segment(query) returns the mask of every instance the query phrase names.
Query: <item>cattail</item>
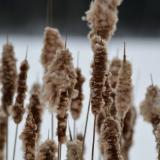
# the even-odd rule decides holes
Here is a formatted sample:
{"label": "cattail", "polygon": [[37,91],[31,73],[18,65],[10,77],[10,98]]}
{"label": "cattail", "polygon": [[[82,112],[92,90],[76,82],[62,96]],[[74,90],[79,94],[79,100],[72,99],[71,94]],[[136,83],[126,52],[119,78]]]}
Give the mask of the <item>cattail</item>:
{"label": "cattail", "polygon": [[4,111],[0,110],[0,160],[4,160],[4,152],[6,139],[7,129],[7,124],[8,120],[7,119],[7,115],[2,112]]}
{"label": "cattail", "polygon": [[80,116],[82,108],[82,104],[83,106],[82,102],[84,97],[82,90],[82,87],[85,80],[85,79],[82,74],[80,68],[78,68],[76,69],[77,77],[77,82],[75,86],[75,88],[78,92],[78,96],[76,98],[72,99],[71,106],[71,110],[70,108],[72,116],[74,120],[77,120]]}
{"label": "cattail", "polygon": [[43,110],[40,100],[40,96],[41,88],[40,84],[36,83],[32,86],[31,93],[30,102],[28,107],[29,111],[29,114],[30,112],[33,116],[34,121],[36,125],[36,142],[38,142],[40,135],[41,124],[42,120],[42,116]]}
{"label": "cattail", "polygon": [[110,76],[108,72],[105,77],[106,77],[105,80],[104,88],[102,89],[104,89],[103,93],[104,107],[103,108],[105,112],[105,115],[110,115],[111,105],[112,107],[113,100],[111,96],[112,92],[112,90],[109,80],[109,76]]}
{"label": "cattail", "polygon": [[121,0],[96,0],[92,2],[91,3],[90,9],[86,12],[86,18],[85,16],[84,20],[88,21],[89,25],[90,29],[91,27],[90,37],[91,37],[96,34],[100,35],[103,39],[109,40],[114,33],[116,29],[116,25],[118,21],[118,16],[117,18],[118,11],[117,9],[120,4],[121,4]]}
{"label": "cattail", "polygon": [[35,144],[37,136],[37,126],[36,126],[34,118],[31,112],[29,112],[27,117],[26,120],[25,128],[24,129],[20,136],[20,139],[22,139],[23,145],[24,155],[24,159],[27,160],[35,160]]}
{"label": "cattail", "polygon": [[69,101],[68,97],[67,92],[62,92],[60,95],[60,100],[57,110],[57,118],[58,122],[57,131],[58,141],[61,145],[62,144],[66,142],[66,136],[67,120],[67,112],[69,105]]}
{"label": "cattail", "polygon": [[60,93],[61,91],[65,91],[69,94],[68,95],[69,100],[70,100],[75,97],[75,94],[76,92],[74,88],[75,88],[76,80],[76,73],[73,65],[72,58],[71,54],[68,49],[61,49],[63,50],[58,50],[55,59],[54,58],[51,64],[48,68],[48,70],[45,75],[44,78],[44,99],[49,103],[50,109],[57,109],[55,108],[59,105],[60,97]]}
{"label": "cattail", "polygon": [[117,57],[113,58],[113,60],[111,62],[109,69],[109,71],[111,74],[109,78],[110,78],[110,83],[113,89],[115,89],[117,85],[119,74],[120,69],[121,67],[122,61]]}
{"label": "cattail", "polygon": [[47,140],[42,144],[41,145],[39,148],[38,154],[36,159],[39,160],[57,160],[57,149],[58,151],[56,143],[52,140]]}
{"label": "cattail", "polygon": [[116,107],[118,116],[121,120],[125,118],[126,113],[128,112],[130,105],[131,107],[132,97],[132,67],[130,63],[126,60],[126,56],[124,54],[124,58],[119,74],[119,76],[116,89]]}
{"label": "cattail", "polygon": [[124,126],[122,132],[122,145],[121,143],[122,153],[125,160],[129,160],[129,151],[133,143],[134,128],[136,119],[136,111],[134,106],[133,106],[131,107],[130,107],[129,111],[128,111],[124,120]]}
{"label": "cattail", "polygon": [[2,107],[3,111],[7,114],[9,114],[10,110],[10,106],[12,105],[13,101],[14,94],[16,90],[16,83],[17,75],[16,66],[16,62],[14,50],[12,44],[11,44],[8,43],[3,46],[2,59]]}
{"label": "cattail", "polygon": [[100,135],[101,129],[101,127],[105,118],[105,115],[103,109],[97,116],[97,122],[96,123],[97,131]]}
{"label": "cattail", "polygon": [[69,141],[67,144],[67,160],[82,160],[82,148],[83,142],[77,139],[73,141]]}
{"label": "cattail", "polygon": [[153,126],[155,129],[160,122],[160,90],[158,86],[155,86],[151,85],[147,88],[147,92],[144,100],[141,104],[140,107],[141,113],[145,121],[150,122]]}
{"label": "cattail", "polygon": [[94,59],[92,65],[92,70],[93,68],[92,74],[91,81],[90,79],[91,93],[91,99],[92,111],[94,114],[98,114],[100,111],[103,104],[102,92],[105,80],[106,66],[107,58],[107,54],[106,50],[105,43],[99,36],[94,36],[92,39],[92,47],[94,54]]}
{"label": "cattail", "polygon": [[121,153],[120,146],[120,139],[121,133],[120,135],[121,129],[120,125],[119,121],[118,121],[111,117],[106,117],[102,125],[100,138],[100,142],[103,150],[102,151],[103,155],[103,159],[106,160],[123,160]]}
{"label": "cattail", "polygon": [[57,49],[61,49],[64,48],[64,43],[60,34],[58,30],[54,28],[48,27],[45,28],[44,39],[44,46],[42,52],[41,58],[41,62],[45,69],[46,71],[47,69],[47,68],[52,61],[55,57]]}
{"label": "cattail", "polygon": [[22,121],[23,115],[25,110],[24,107],[24,101],[26,96],[27,86],[27,74],[29,67],[29,65],[27,59],[26,59],[21,63],[20,68],[20,72],[18,76],[17,96],[16,99],[15,103],[13,107],[12,112],[13,118],[15,123],[18,124]]}

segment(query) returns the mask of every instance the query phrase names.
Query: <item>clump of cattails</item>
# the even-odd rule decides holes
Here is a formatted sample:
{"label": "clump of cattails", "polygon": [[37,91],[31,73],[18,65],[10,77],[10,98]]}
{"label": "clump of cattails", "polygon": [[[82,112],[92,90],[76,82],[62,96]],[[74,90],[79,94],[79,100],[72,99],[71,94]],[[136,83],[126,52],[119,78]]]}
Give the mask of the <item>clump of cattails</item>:
{"label": "clump of cattails", "polygon": [[70,108],[72,116],[74,120],[77,120],[80,116],[82,108],[83,102],[82,104],[84,96],[83,93],[82,89],[84,81],[85,81],[85,79],[82,74],[80,68],[76,68],[77,77],[77,81],[75,85],[75,89],[78,91],[78,95],[77,97],[72,99],[71,106],[71,110]]}
{"label": "clump of cattails", "polygon": [[12,110],[12,115],[15,123],[18,124],[22,121],[23,115],[25,111],[24,106],[24,101],[26,96],[27,86],[27,74],[29,67],[29,65],[27,59],[26,59],[21,63],[20,68],[20,72],[18,76],[17,89],[17,95],[15,103]]}
{"label": "clump of cattails", "polygon": [[86,17],[84,17],[84,18],[87,22],[88,20],[89,26],[91,29],[90,33],[90,37],[94,36],[96,34],[100,35],[103,39],[109,40],[113,34],[116,29],[116,25],[118,21],[118,16],[117,18],[118,11],[117,9],[120,4],[121,4],[121,0],[96,0],[92,2],[90,8],[86,13]]}
{"label": "clump of cattails", "polygon": [[14,49],[13,45],[8,42],[3,46],[2,59],[2,107],[3,111],[7,114],[9,114],[10,110],[11,110],[11,106],[13,102],[13,99],[16,89],[17,72],[16,65],[16,60],[15,56]]}
{"label": "clump of cattails", "polygon": [[58,151],[56,143],[52,140],[48,140],[50,139],[46,140],[43,144],[40,145],[38,152],[37,157],[36,159],[39,160],[57,160],[57,151]]}
{"label": "clump of cattails", "polygon": [[64,43],[58,30],[58,29],[53,28],[49,27],[47,27],[45,28],[44,39],[44,46],[42,52],[41,58],[41,62],[43,66],[45,69],[46,71],[47,69],[47,68],[56,55],[56,51],[59,49],[65,48],[64,47]]}

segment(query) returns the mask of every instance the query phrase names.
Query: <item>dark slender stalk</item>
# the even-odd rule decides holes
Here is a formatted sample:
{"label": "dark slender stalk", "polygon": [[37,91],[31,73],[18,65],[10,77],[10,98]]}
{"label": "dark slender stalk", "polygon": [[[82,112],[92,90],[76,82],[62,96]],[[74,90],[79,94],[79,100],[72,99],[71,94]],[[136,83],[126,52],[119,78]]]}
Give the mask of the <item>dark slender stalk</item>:
{"label": "dark slender stalk", "polygon": [[13,156],[13,160],[15,160],[16,150],[17,139],[18,133],[18,124],[16,124],[16,128],[15,137],[14,145]]}
{"label": "dark slender stalk", "polygon": [[61,144],[59,142],[58,147],[58,160],[61,160]]}
{"label": "dark slender stalk", "polygon": [[96,119],[97,115],[95,115],[94,118],[94,123],[93,132],[93,136],[92,147],[92,151],[91,160],[94,160],[94,151],[95,141],[95,137],[96,123]]}
{"label": "dark slender stalk", "polygon": [[87,129],[88,121],[89,117],[90,105],[90,99],[89,97],[88,109],[86,119],[85,127],[84,136],[82,150],[82,156],[83,158],[84,146],[86,137]]}

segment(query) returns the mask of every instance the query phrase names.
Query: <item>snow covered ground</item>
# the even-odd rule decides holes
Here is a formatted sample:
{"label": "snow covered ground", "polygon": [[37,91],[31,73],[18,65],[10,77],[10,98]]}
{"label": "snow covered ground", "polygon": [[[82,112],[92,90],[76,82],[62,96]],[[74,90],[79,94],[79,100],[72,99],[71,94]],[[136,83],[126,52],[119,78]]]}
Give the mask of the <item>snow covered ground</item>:
{"label": "snow covered ground", "polygon": [[[123,55],[123,44],[125,40],[127,44],[127,58],[132,62],[133,66],[133,80],[135,88],[135,93],[134,98],[138,113],[139,111],[139,104],[143,99],[145,95],[146,87],[151,84],[150,73],[152,73],[154,82],[156,84],[160,84],[160,73],[159,69],[160,65],[160,39],[121,38],[113,38],[108,47],[109,59],[117,55],[117,50],[119,50],[119,56],[122,57]],[[30,65],[30,69],[29,73],[28,82],[29,86],[38,79],[40,81],[43,74],[43,70],[40,64],[40,58],[41,50],[43,43],[43,37],[39,36],[35,37],[29,36],[11,36],[10,41],[14,44],[15,48],[16,55],[18,60],[18,66],[24,58],[26,53],[26,48],[28,44],[29,50],[28,58]],[[92,53],[89,42],[85,37],[68,37],[67,47],[70,49],[73,54],[75,66],[77,61],[77,53],[80,53],[79,65],[82,69],[83,73],[86,78],[86,82],[84,86],[84,90],[85,96],[84,106],[82,115],[80,119],[77,123],[77,130],[83,133],[85,120],[87,109],[89,90],[90,66],[92,59]],[[152,130],[151,126],[143,121],[142,116],[138,115],[135,131],[134,140],[134,145],[130,153],[131,160],[152,160],[156,159],[156,147],[154,137],[152,134]],[[86,159],[90,159],[91,154],[92,134],[93,118],[91,113],[90,116],[87,133]],[[43,118],[42,131],[42,142],[47,138],[50,127],[50,114],[46,111]],[[15,129],[15,125],[12,120],[10,120],[9,129],[9,160],[13,159],[12,158],[13,145],[14,139]],[[21,147],[22,145],[20,140],[18,140],[17,150],[16,155],[16,159],[22,160],[22,156]],[[6,40],[5,36],[1,36],[0,40],[1,52],[2,50],[2,46]],[[95,152],[95,160],[98,160],[98,151],[96,147]],[[65,146],[63,146],[63,153],[62,159],[65,160]],[[20,125],[19,134],[24,125],[24,120]],[[70,117],[70,123],[72,127],[72,120]],[[98,146],[98,143],[95,144]],[[55,127],[56,130],[56,124]]]}

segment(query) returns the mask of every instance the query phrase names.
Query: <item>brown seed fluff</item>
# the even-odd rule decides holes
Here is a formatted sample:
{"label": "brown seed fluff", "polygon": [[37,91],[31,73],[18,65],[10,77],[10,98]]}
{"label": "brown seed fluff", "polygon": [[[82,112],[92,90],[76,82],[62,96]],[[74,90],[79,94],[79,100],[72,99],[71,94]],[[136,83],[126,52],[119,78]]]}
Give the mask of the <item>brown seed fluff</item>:
{"label": "brown seed fluff", "polygon": [[16,66],[16,62],[15,55],[13,47],[13,45],[8,43],[3,46],[2,59],[2,107],[3,111],[7,114],[9,114],[10,110],[10,106],[12,105],[13,101],[14,94],[16,90],[17,73]]}
{"label": "brown seed fluff", "polygon": [[13,119],[16,124],[19,124],[22,120],[25,109],[24,108],[24,101],[26,96],[27,86],[27,74],[29,67],[28,61],[26,59],[21,63],[20,68],[20,72],[18,76],[17,89],[17,94],[15,103],[13,107],[12,112]]}
{"label": "brown seed fluff", "polygon": [[130,63],[124,58],[123,62],[122,63],[121,69],[120,69],[118,81],[116,89],[116,107],[118,116],[120,119],[124,119],[127,112],[128,112],[130,105],[131,107],[132,99],[132,67]]}
{"label": "brown seed fluff", "polygon": [[106,117],[104,121],[101,129],[100,142],[103,149],[102,151],[103,153],[103,159],[106,160],[123,160],[121,153],[120,146],[120,138],[121,134],[120,136],[121,129],[119,121],[118,121],[111,117]]}
{"label": "brown seed fluff", "polygon": [[59,103],[60,97],[60,93],[61,91],[65,91],[69,94],[68,95],[70,101],[74,96],[75,92],[76,76],[77,76],[73,65],[73,60],[71,54],[68,49],[62,49],[57,51],[57,54],[55,58],[52,62],[50,66],[49,65],[48,70],[46,73],[44,77],[44,97],[45,101],[49,103],[50,110],[51,109],[56,109],[56,108]]}
{"label": "brown seed fluff", "polygon": [[150,85],[147,89],[147,93],[146,93],[144,101],[141,103],[140,107],[141,113],[145,121],[149,122],[154,126],[152,127],[157,127],[157,126],[160,122],[160,90],[158,86],[156,86]]}
{"label": "brown seed fluff", "polygon": [[85,81],[85,79],[82,74],[81,71],[81,69],[80,68],[76,68],[77,78],[77,82],[75,86],[75,90],[79,91],[78,92],[78,96],[76,98],[72,99],[71,106],[70,111],[71,109],[71,114],[74,120],[77,120],[80,116],[82,109],[83,101],[84,97],[82,89],[84,81]]}
{"label": "brown seed fluff", "polygon": [[22,139],[24,154],[24,159],[27,160],[35,160],[35,143],[37,136],[37,127],[34,120],[32,113],[30,113],[32,112],[28,113],[28,115],[26,119],[26,122],[25,127],[20,136],[21,141]]}
{"label": "brown seed fluff", "polygon": [[118,57],[114,57],[116,58],[112,58],[114,59],[112,60],[109,68],[109,72],[111,72],[111,76],[109,77],[110,79],[110,83],[113,89],[115,89],[117,85],[119,74],[119,73],[121,66],[122,62]]}
{"label": "brown seed fluff", "polygon": [[106,66],[107,58],[107,54],[106,50],[105,43],[101,38],[100,36],[94,36],[92,39],[92,48],[94,53],[94,57],[92,65],[92,76],[90,81],[91,93],[91,102],[92,110],[93,114],[98,114],[102,108],[103,102],[102,92],[105,80]]}
{"label": "brown seed fluff", "polygon": [[28,108],[29,109],[29,113],[32,113],[34,121],[36,125],[36,143],[38,142],[40,137],[40,133],[42,118],[43,109],[40,101],[40,92],[41,88],[40,88],[41,86],[36,83],[36,84],[33,85],[31,90],[31,94],[30,101]]}
{"label": "brown seed fluff", "polygon": [[121,0],[96,0],[91,2],[90,8],[86,13],[86,17],[84,17],[84,20],[88,21],[89,25],[90,29],[91,27],[90,37],[91,37],[95,34],[101,35],[100,36],[104,39],[109,40],[114,33],[116,29],[116,25],[118,21],[118,15],[117,17],[118,11],[117,7],[121,4]]}
{"label": "brown seed fluff", "polygon": [[63,91],[65,92],[61,92],[60,96],[60,100],[57,110],[57,122],[58,120],[57,131],[58,141],[61,145],[62,144],[66,142],[66,136],[67,120],[67,115],[68,117],[67,113],[69,105],[69,99],[67,93],[68,92]]}
{"label": "brown seed fluff", "polygon": [[1,109],[0,111],[0,160],[4,160],[4,156],[5,152],[4,153],[5,149],[6,135],[7,133],[7,122],[8,122],[6,114],[5,115]]}
{"label": "brown seed fluff", "polygon": [[44,46],[42,52],[41,58],[41,62],[45,69],[46,71],[48,66],[51,63],[54,58],[56,54],[57,49],[61,49],[64,48],[64,43],[60,34],[58,30],[58,29],[53,28],[49,27],[47,27],[45,28],[44,39]]}
{"label": "brown seed fluff", "polygon": [[103,90],[103,96],[104,104],[103,108],[105,112],[105,115],[108,115],[106,116],[110,115],[110,112],[113,101],[111,94],[112,94],[112,90],[109,80],[109,76],[110,76],[108,72],[105,77],[106,77],[105,80],[105,82]]}
{"label": "brown seed fluff", "polygon": [[126,115],[126,116],[124,120],[124,126],[122,132],[122,145],[121,143],[122,153],[125,160],[129,160],[129,151],[133,143],[134,128],[136,119],[136,110],[134,106],[131,106],[129,110]]}
{"label": "brown seed fluff", "polygon": [[41,144],[39,148],[38,153],[36,160],[57,160],[57,151],[58,151],[56,143],[52,140],[47,140],[42,144]]}
{"label": "brown seed fluff", "polygon": [[69,141],[67,144],[67,160],[82,160],[82,150],[83,142],[78,140],[79,139],[77,139],[73,141]]}

